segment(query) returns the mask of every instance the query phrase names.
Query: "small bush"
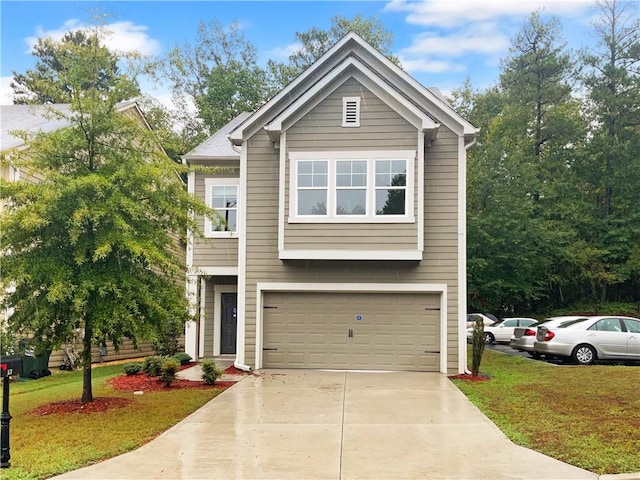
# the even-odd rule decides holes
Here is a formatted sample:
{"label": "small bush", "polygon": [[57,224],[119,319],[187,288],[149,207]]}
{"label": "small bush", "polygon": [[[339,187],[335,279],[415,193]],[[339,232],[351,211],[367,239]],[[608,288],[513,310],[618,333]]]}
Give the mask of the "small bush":
{"label": "small bush", "polygon": [[158,356],[151,356],[145,358],[143,363],[142,370],[149,376],[155,377],[160,375],[162,366],[164,359]]}
{"label": "small bush", "polygon": [[202,378],[205,383],[209,385],[213,385],[218,378],[223,374],[223,370],[219,368],[213,360],[209,359],[205,359],[201,361],[202,374]]}
{"label": "small bush", "polygon": [[480,366],[485,346],[484,329],[484,323],[482,318],[478,317],[475,322],[473,329],[472,344],[472,362],[471,373],[476,378],[479,374]]}
{"label": "small bush", "polygon": [[178,361],[172,358],[168,358],[163,361],[161,366],[160,379],[164,384],[165,387],[169,387],[176,377],[176,373],[179,369],[180,365]]}
{"label": "small bush", "polygon": [[170,358],[172,358],[178,361],[180,365],[184,365],[188,363],[192,360],[191,356],[185,352],[180,352],[178,353],[177,353]]}
{"label": "small bush", "polygon": [[124,373],[127,375],[134,375],[140,373],[142,370],[142,364],[138,363],[126,363],[123,368]]}

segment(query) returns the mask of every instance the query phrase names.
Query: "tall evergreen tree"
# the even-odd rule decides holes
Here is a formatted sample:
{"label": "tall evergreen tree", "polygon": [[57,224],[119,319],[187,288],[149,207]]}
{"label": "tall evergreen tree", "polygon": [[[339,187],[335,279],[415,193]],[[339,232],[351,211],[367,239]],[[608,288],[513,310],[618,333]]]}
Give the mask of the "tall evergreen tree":
{"label": "tall evergreen tree", "polygon": [[637,260],[640,255],[640,209],[638,205],[640,197],[640,147],[640,22],[637,3],[617,0],[603,0],[597,2],[600,15],[592,26],[599,42],[594,50],[583,52],[582,58],[586,68],[583,79],[589,98],[587,109],[593,127],[588,148],[588,154],[578,168],[584,181],[584,187],[593,208],[590,222],[584,224],[583,233],[594,240],[594,254],[589,264],[590,268],[602,273],[592,279],[594,292],[600,301],[614,300],[621,295],[632,295],[636,301],[640,300],[640,265]]}

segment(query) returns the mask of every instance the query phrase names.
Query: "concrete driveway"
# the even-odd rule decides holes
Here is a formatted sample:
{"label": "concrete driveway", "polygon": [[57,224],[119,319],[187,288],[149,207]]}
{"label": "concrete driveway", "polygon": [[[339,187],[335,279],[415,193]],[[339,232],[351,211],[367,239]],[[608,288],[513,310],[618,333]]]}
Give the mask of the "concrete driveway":
{"label": "concrete driveway", "polygon": [[598,476],[513,444],[443,375],[431,373],[264,370],[247,377],[177,425],[140,449],[101,463],[56,477],[60,479],[446,479],[594,479]]}

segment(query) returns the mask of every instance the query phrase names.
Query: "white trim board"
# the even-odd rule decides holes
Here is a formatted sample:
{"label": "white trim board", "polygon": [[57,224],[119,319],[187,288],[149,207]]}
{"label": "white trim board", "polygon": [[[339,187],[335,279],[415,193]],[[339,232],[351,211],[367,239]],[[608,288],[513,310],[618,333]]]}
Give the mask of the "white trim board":
{"label": "white trim board", "polygon": [[256,286],[256,332],[255,369],[262,369],[263,327],[262,321],[263,298],[264,293],[271,292],[306,292],[371,293],[440,293],[440,364],[439,368],[441,373],[447,373],[447,311],[448,289],[447,284],[417,284],[395,283],[314,283],[258,282]]}

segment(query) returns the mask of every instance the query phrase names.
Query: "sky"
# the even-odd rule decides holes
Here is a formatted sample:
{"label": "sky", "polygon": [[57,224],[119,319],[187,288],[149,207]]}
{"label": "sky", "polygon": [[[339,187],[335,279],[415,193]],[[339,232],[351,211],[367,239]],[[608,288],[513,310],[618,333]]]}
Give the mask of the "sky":
{"label": "sky", "polygon": [[[1,35],[0,104],[11,104],[10,85],[12,71],[23,73],[36,63],[30,51],[37,38],[45,36],[59,38],[67,31],[81,28],[94,10],[106,15],[106,24],[113,33],[109,40],[110,48],[137,51],[144,54],[161,56],[176,45],[195,42],[199,23],[216,19],[223,27],[237,20],[246,40],[257,46],[260,63],[265,64],[268,59],[285,61],[296,45],[295,32],[303,32],[313,27],[329,29],[333,17],[376,16],[393,36],[392,52],[400,58],[403,68],[424,86],[438,88],[446,94],[460,87],[468,77],[475,88],[483,89],[498,82],[500,60],[506,58],[513,37],[524,25],[531,12],[539,10],[544,19],[553,14],[560,19],[568,46],[575,49],[594,45],[591,24],[597,12],[592,0],[418,0],[356,1],[105,1],[13,1],[1,0],[0,5]],[[140,79],[144,91],[164,102],[170,102],[167,86]]]}

